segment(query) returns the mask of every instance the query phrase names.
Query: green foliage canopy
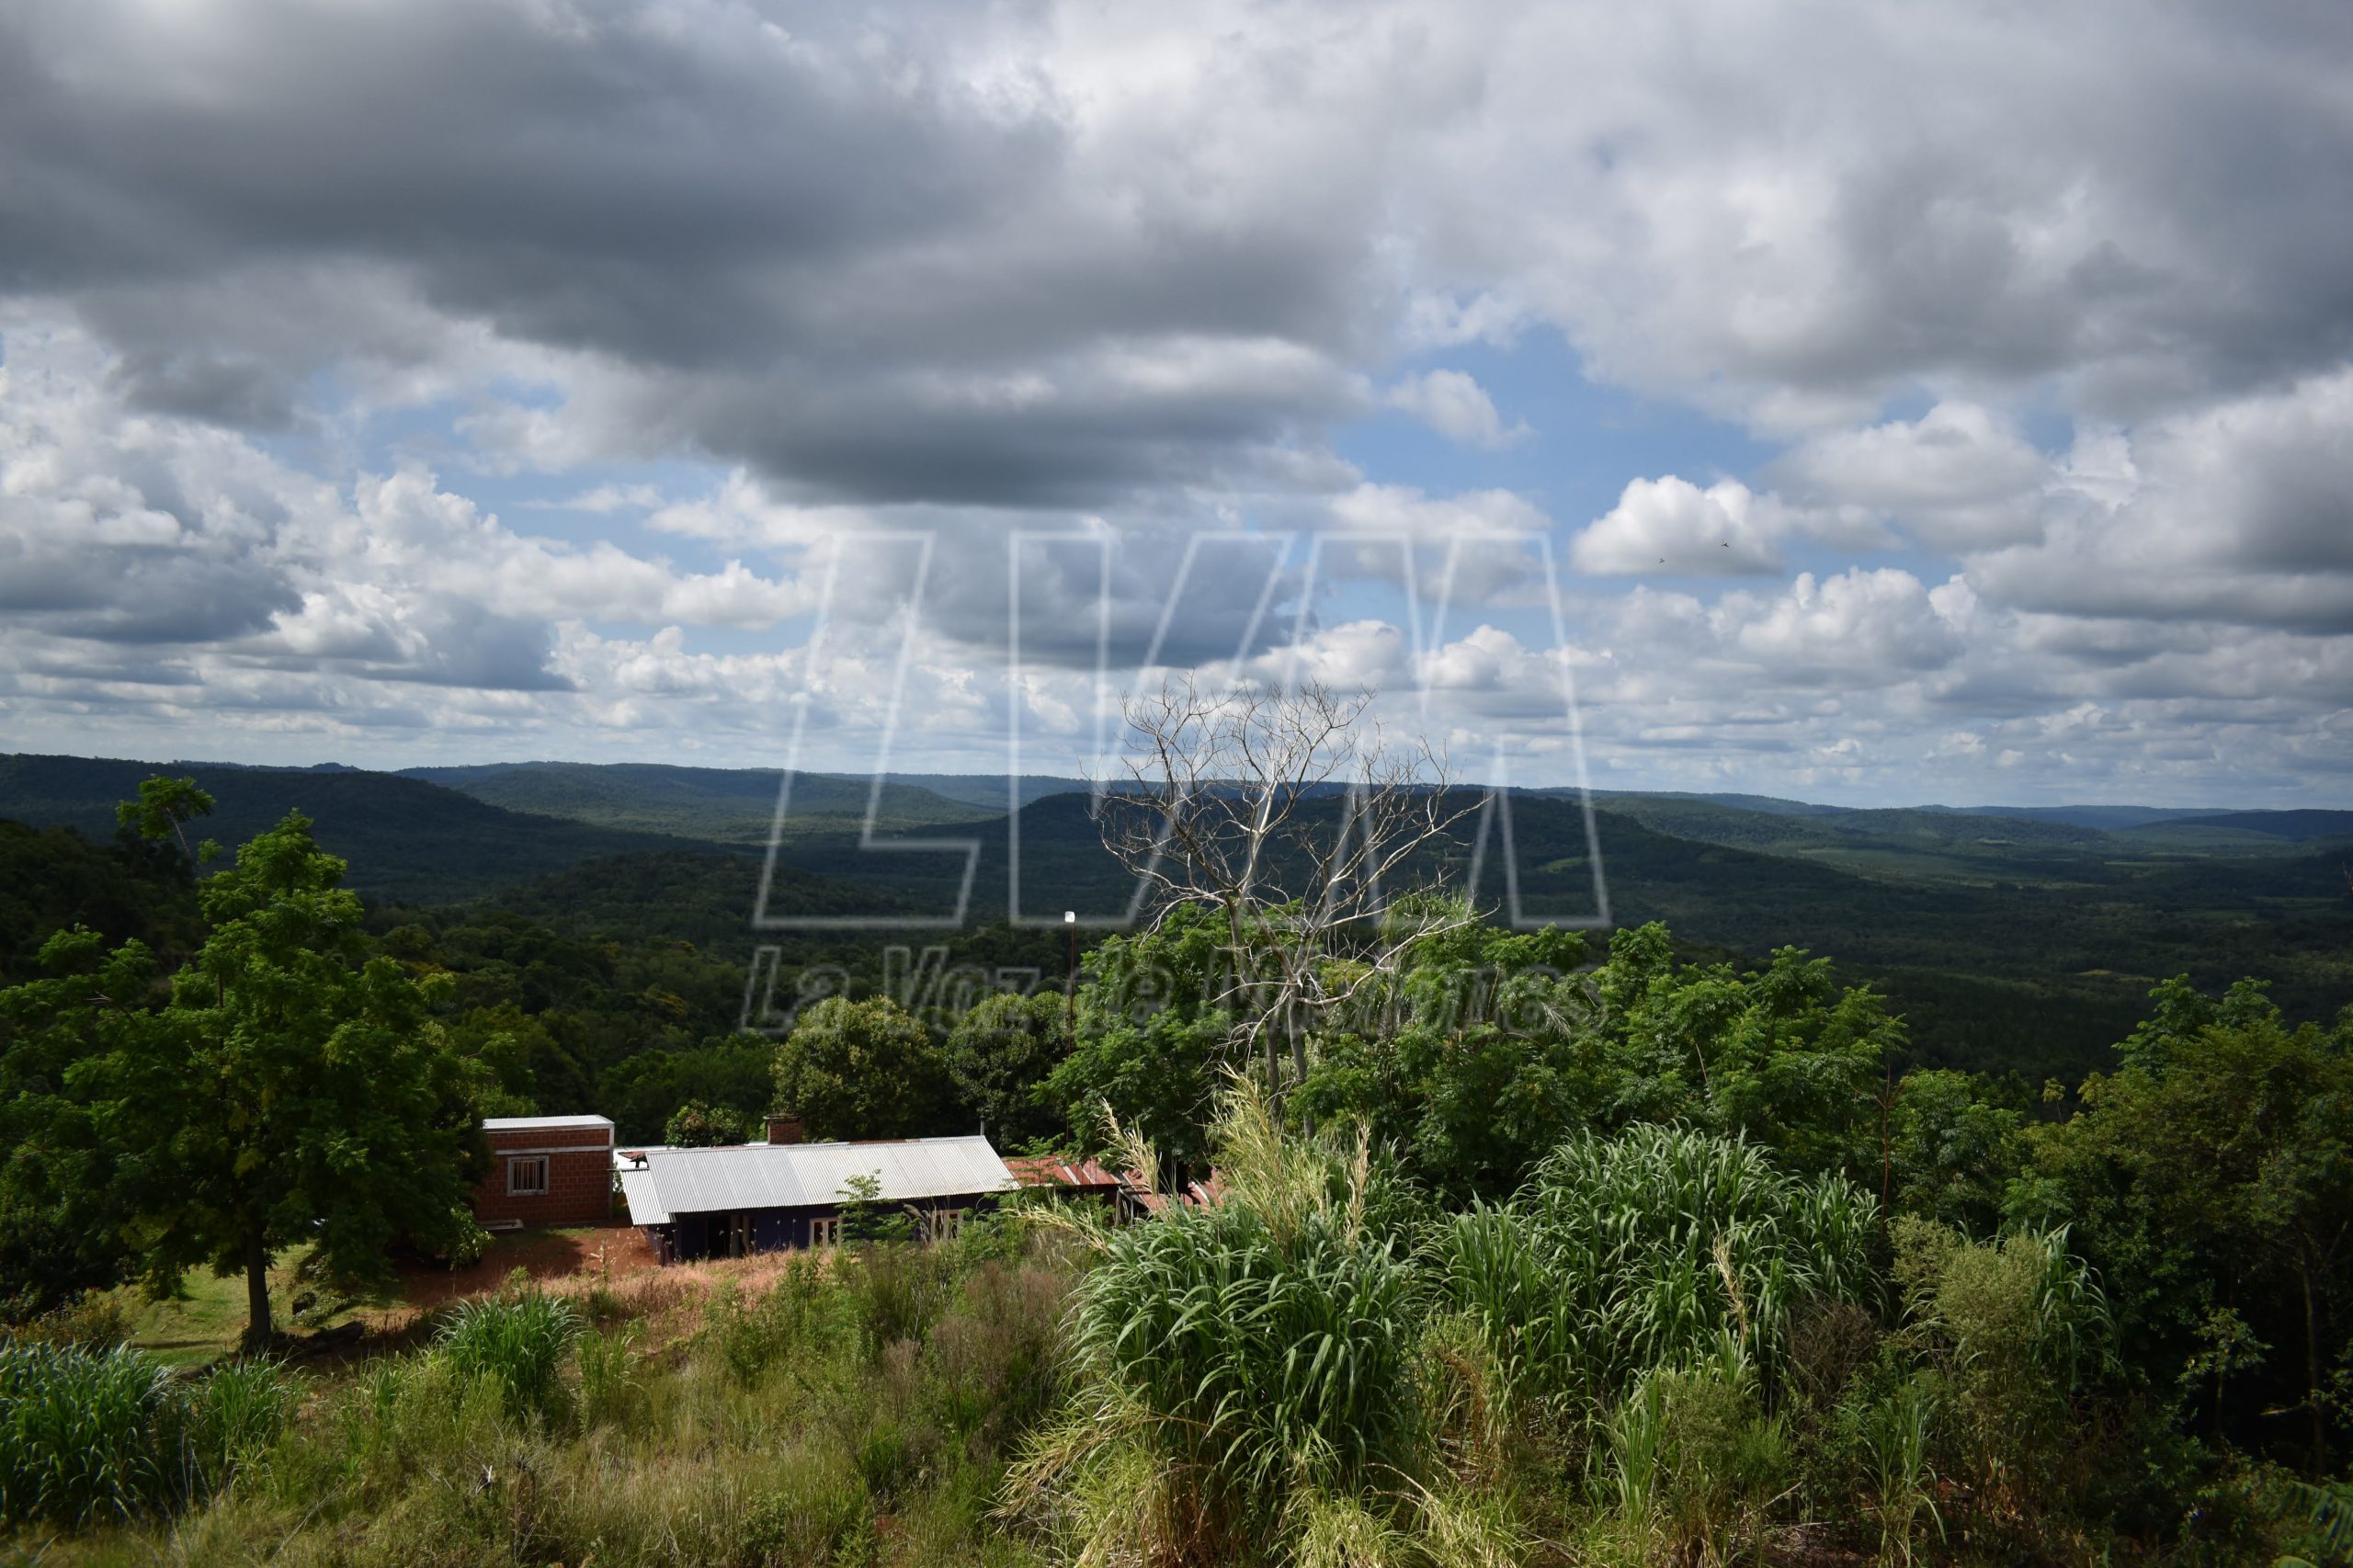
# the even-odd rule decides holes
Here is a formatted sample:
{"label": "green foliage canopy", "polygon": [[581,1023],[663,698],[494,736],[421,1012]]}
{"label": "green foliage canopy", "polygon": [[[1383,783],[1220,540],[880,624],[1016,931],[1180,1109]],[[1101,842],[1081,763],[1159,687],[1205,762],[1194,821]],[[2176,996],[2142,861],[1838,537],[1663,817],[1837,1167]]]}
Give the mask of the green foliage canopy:
{"label": "green foliage canopy", "polygon": [[888,997],[858,1001],[836,997],[821,1001],[804,1013],[775,1054],[775,1079],[779,1107],[801,1118],[811,1138],[822,1141],[902,1138],[945,1132],[951,1112],[946,1069],[929,1033],[922,1024]]}
{"label": "green foliage canopy", "polygon": [[984,998],[957,1019],[947,1035],[944,1063],[961,1104],[983,1120],[990,1136],[1000,1147],[1010,1148],[1060,1132],[1065,1125],[1048,1097],[1047,1087],[1051,1073],[1070,1051],[1068,1002],[1059,994],[999,994]]}
{"label": "green foliage canopy", "polygon": [[267,1270],[272,1253],[305,1242],[313,1269],[349,1289],[384,1284],[395,1246],[463,1253],[480,1238],[465,1205],[483,1164],[475,1072],[445,1047],[430,1009],[441,986],[364,949],[358,899],[340,886],[344,864],[317,848],[307,820],[294,813],[240,849],[234,865],[201,884],[201,908],[212,929],[192,962],[173,979],[168,1004],[152,1007],[153,958],[135,942],[108,953],[90,933],[61,934],[43,954],[53,977],[0,995],[0,1013],[29,1024],[55,1060],[68,1106],[48,1122],[50,1143],[82,1138],[85,1164],[110,1163],[105,1198],[117,1236],[151,1288],[167,1293],[190,1267],[246,1274],[252,1341],[271,1335]]}

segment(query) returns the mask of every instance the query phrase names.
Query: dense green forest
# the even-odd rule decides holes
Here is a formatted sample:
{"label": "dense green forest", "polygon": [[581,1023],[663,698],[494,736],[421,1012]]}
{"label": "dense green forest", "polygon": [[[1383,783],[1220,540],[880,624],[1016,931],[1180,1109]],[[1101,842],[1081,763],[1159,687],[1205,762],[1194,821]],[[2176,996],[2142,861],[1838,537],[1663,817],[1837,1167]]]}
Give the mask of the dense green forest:
{"label": "dense green forest", "polygon": [[[1851,811],[1749,796],[1603,795],[1593,815],[1613,925],[1664,920],[1690,949],[1759,958],[1790,942],[1835,957],[1842,976],[1876,985],[1911,1026],[1906,1047],[1919,1062],[1981,1072],[2076,1077],[2098,1065],[2157,980],[2181,972],[2211,988],[2257,976],[2293,1011],[2320,1015],[2353,989],[2353,812],[2180,812],[2097,806],[2029,812]],[[770,770],[530,764],[377,774],[182,766],[219,800],[212,832],[234,840],[301,808],[378,913],[438,930],[516,914],[563,938],[623,946],[681,940],[739,976],[763,943],[789,962],[839,964],[863,987],[881,979],[870,943],[823,942],[805,930],[752,930],[780,779]],[[975,846],[965,926],[986,928],[1008,912],[1006,781],[935,776],[894,778],[883,793],[874,841],[948,846],[881,850],[860,841],[868,783],[812,774],[799,780],[771,873],[769,914],[935,922],[904,934],[914,944],[968,941],[937,926],[956,913],[968,842]],[[1135,890],[1068,779],[1019,780],[1023,917],[1125,910]],[[1588,925],[1600,917],[1579,801],[1540,793],[1514,798],[1512,827],[1523,914]],[[113,807],[151,770],[142,764],[22,756],[0,758],[0,817],[110,841]],[[1482,898],[1503,904],[1502,857],[1490,850]],[[733,1028],[741,1008],[694,1021],[708,1033]],[[1029,962],[1059,970],[1051,941],[1024,949]]]}
{"label": "dense green forest", "polygon": [[[61,1559],[577,1562],[2344,1562],[2353,1547],[2345,1449],[2353,1416],[2353,921],[2331,814],[2270,823],[2263,853],[2118,846],[2142,826],[2016,828],[2015,881],[1956,875],[1995,835],[1951,813],[1806,813],[1699,801],[1598,811],[1610,926],[1510,929],[1461,830],[1411,862],[1453,885],[1322,926],[1300,903],[1178,898],[1147,929],[1089,936],[1069,997],[1063,931],[975,922],[890,947],[868,932],[746,931],[765,858],[675,835],[585,855],[581,835],[628,831],[485,804],[419,779],[224,770],[145,778],[65,826],[0,823],[0,1517]],[[485,1243],[462,1210],[485,1113],[590,1108],[631,1141],[723,1139],[779,1108],[825,1139],[990,1130],[1005,1146],[1097,1153],[1171,1192],[1207,1180],[1222,1198],[1122,1229],[1047,1205],[928,1252],[865,1220],[843,1256],[645,1300],[517,1287],[439,1318],[366,1368],[291,1371],[266,1281],[284,1256],[340,1300],[384,1299],[402,1259],[464,1262]],[[927,912],[956,875],[819,824],[777,846],[770,906],[813,915]],[[210,1271],[250,1278],[249,1358],[176,1385],[123,1348],[109,1302]],[[1043,794],[1020,813],[1025,878],[1091,910],[1125,896],[1125,874],[1082,796]],[[1518,895],[1536,912],[1590,895],[1590,841],[1576,802],[1514,800]],[[916,826],[978,839],[974,909],[1003,908],[1007,821]],[[1938,862],[1915,876],[1868,875],[1808,850],[1856,839]],[[1269,866],[1307,864],[1339,820],[1310,801]],[[18,758],[10,786],[33,801],[85,775]],[[1752,847],[1695,835],[1727,811],[1768,820]],[[763,983],[793,1004],[741,1028]]]}

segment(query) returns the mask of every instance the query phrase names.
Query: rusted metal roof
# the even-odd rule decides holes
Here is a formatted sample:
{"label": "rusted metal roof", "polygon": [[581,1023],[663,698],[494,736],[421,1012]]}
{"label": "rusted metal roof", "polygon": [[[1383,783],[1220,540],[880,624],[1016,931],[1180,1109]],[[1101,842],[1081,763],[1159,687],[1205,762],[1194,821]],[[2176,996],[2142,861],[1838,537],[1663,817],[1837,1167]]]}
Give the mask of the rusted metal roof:
{"label": "rusted metal roof", "polygon": [[1189,1207],[1209,1208],[1222,1203],[1226,1196],[1226,1189],[1220,1176],[1213,1170],[1206,1181],[1188,1181],[1181,1191],[1173,1195],[1139,1187],[1132,1195],[1146,1213],[1156,1214],[1164,1211],[1174,1202]]}
{"label": "rusted metal roof", "polygon": [[1007,1157],[1004,1163],[1018,1183],[1026,1187],[1060,1187],[1090,1189],[1116,1189],[1131,1185],[1133,1178],[1118,1174],[1093,1159],[1069,1161],[1047,1154]]}

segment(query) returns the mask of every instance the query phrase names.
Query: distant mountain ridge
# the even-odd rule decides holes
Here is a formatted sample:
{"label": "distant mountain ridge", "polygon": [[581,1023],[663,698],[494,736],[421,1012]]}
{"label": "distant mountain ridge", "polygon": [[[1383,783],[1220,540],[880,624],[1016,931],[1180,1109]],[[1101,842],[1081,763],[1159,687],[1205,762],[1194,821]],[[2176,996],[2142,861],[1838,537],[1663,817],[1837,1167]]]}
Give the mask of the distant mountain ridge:
{"label": "distant mountain ridge", "polygon": [[2169,825],[2183,828],[2223,829],[2252,832],[2298,842],[2319,838],[2353,835],[2353,810],[2291,809],[2286,810],[2236,812],[2172,820]]}
{"label": "distant mountain ridge", "polygon": [[618,831],[553,817],[509,811],[423,780],[369,772],[257,769],[199,764],[13,755],[0,756],[0,816],[37,826],[67,826],[101,844],[115,835],[115,803],[135,797],[141,780],[158,773],[192,777],[218,801],[215,813],[192,824],[191,835],[233,847],[297,810],[313,820],[322,846],[351,862],[350,886],[374,898],[435,903],[472,897],[587,859],[647,851],[714,852],[710,845],[665,835]]}

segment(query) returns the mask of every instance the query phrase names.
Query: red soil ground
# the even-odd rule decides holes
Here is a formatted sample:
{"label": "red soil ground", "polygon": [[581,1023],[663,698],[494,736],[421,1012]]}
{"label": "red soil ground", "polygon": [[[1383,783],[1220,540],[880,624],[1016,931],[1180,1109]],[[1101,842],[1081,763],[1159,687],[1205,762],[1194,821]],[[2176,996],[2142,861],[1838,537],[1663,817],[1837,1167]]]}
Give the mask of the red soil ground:
{"label": "red soil ground", "polygon": [[642,1231],[624,1222],[608,1225],[527,1232],[497,1236],[483,1258],[466,1268],[416,1267],[402,1270],[402,1293],[409,1308],[426,1311],[455,1299],[495,1291],[518,1267],[536,1281],[550,1282],[584,1277],[602,1282],[613,1282],[659,1267],[654,1256]]}

